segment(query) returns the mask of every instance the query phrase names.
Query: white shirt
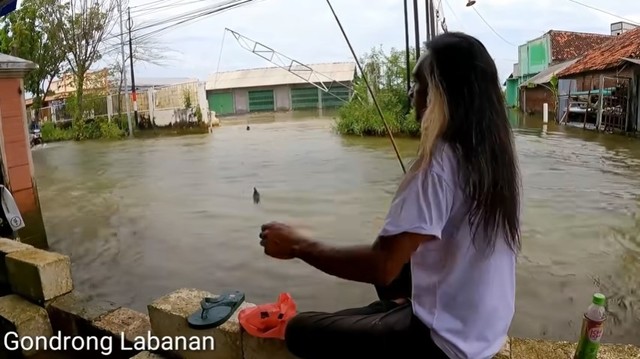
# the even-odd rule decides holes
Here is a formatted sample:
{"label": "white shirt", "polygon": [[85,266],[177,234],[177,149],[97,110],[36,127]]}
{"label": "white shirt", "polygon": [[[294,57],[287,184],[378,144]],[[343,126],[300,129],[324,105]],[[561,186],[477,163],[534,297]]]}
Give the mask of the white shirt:
{"label": "white shirt", "polygon": [[[463,193],[458,174],[456,156],[448,144],[440,143],[435,149],[430,167],[417,175],[393,201],[380,236],[387,236],[407,232],[435,236],[439,239],[423,243],[412,256],[411,265],[413,296],[413,312],[431,331],[432,339],[437,346],[452,359],[480,359],[491,358],[498,353],[506,338],[515,310],[515,283],[516,255],[506,243],[499,232],[494,251],[489,253],[478,251],[474,247],[467,213],[470,203]],[[482,245],[484,231],[478,230],[476,242]]]}

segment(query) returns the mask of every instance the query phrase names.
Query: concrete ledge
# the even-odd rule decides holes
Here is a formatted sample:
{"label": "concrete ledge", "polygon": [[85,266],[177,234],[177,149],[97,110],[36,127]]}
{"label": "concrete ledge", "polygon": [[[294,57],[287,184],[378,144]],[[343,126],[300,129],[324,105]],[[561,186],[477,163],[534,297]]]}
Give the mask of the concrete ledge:
{"label": "concrete ledge", "polygon": [[[48,315],[45,309],[30,302],[16,295],[9,295],[0,298],[0,333],[3,333],[3,341],[4,339],[4,333],[16,332],[19,338],[29,337],[35,340],[38,337],[51,337],[53,333]],[[31,356],[36,354],[35,348],[31,350],[21,352],[25,356]],[[10,348],[4,348],[4,341],[1,349],[0,347],[0,354],[3,354],[1,350],[7,350],[7,355]],[[9,337],[11,340],[17,339]]]}
{"label": "concrete ledge", "polygon": [[128,347],[132,347],[134,342],[139,341],[147,342],[144,339],[148,337],[151,332],[150,320],[148,316],[128,308],[119,308],[114,311],[108,313],[98,318],[92,323],[95,327],[104,331],[109,334],[117,337],[120,342],[126,343]]}
{"label": "concrete ledge", "polygon": [[10,293],[10,284],[9,280],[5,261],[5,257],[9,254],[19,251],[34,248],[30,245],[19,242],[15,240],[4,238],[0,238],[0,295]]}
{"label": "concrete ledge", "polygon": [[176,351],[175,354],[184,359],[243,359],[241,328],[237,318],[238,313],[241,309],[254,306],[254,304],[244,302],[228,321],[219,327],[205,330],[198,330],[192,329],[188,326],[187,317],[199,310],[201,300],[205,297],[217,297],[214,294],[196,289],[180,289],[153,302],[148,307],[153,335],[161,338],[166,337],[177,338],[175,337],[198,338],[213,337],[215,342],[215,351]]}
{"label": "concrete ledge", "polygon": [[138,354],[130,358],[131,359],[166,359],[164,358],[166,357],[146,351],[145,352],[141,352]]}
{"label": "concrete ledge", "polygon": [[[511,338],[511,348],[510,359],[536,359],[540,358],[549,359],[570,359],[573,357],[577,343],[561,342],[555,342],[543,340]],[[630,345],[602,344],[599,351],[598,359],[640,359],[640,348]]]}
{"label": "concrete ledge", "polygon": [[45,306],[48,311],[53,330],[61,333],[66,336],[85,336],[98,334],[98,330],[93,326],[93,322],[102,316],[114,311],[119,308],[113,303],[93,300],[90,296],[80,294],[74,291],[74,292],[58,297],[51,301],[47,302]]}
{"label": "concrete ledge", "polygon": [[8,276],[12,291],[25,297],[37,303],[42,304],[46,301],[68,293],[72,291],[73,287],[71,276],[71,266],[70,259],[68,256],[33,248],[14,252],[6,256],[6,263]]}
{"label": "concrete ledge", "polygon": [[269,359],[273,358],[278,359],[295,359],[299,358],[289,352],[286,347],[284,341],[276,339],[257,338],[243,331],[242,336],[242,346],[244,359]]}

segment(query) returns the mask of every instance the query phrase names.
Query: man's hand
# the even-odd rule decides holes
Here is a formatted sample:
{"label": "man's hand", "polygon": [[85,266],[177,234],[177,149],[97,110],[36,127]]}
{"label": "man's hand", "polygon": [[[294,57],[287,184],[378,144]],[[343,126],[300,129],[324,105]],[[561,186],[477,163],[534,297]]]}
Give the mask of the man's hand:
{"label": "man's hand", "polygon": [[295,257],[295,248],[305,242],[306,238],[293,228],[285,224],[274,222],[264,224],[261,228],[260,239],[261,237],[260,245],[264,247],[264,253],[267,255],[277,259],[291,259]]}

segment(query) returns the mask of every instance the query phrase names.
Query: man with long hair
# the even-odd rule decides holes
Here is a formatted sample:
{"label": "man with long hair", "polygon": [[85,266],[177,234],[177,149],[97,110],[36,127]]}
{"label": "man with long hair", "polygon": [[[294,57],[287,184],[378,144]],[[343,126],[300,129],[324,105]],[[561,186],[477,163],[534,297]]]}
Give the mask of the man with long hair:
{"label": "man with long hair", "polygon": [[494,357],[504,343],[515,309],[515,280],[516,260],[520,247],[520,181],[513,138],[495,64],[483,44],[473,37],[460,33],[446,33],[433,39],[414,69],[413,103],[422,126],[417,158],[401,182],[392,202],[383,227],[373,245],[338,248],[325,245],[305,237],[286,224],[270,223],[262,226],[260,237],[266,254],[279,259],[298,258],[326,273],[348,280],[375,284],[381,300],[364,307],[331,313],[301,312],[288,323],[285,340],[290,351],[300,358],[336,358],[347,357],[380,358],[414,357],[440,359],[482,359]]}

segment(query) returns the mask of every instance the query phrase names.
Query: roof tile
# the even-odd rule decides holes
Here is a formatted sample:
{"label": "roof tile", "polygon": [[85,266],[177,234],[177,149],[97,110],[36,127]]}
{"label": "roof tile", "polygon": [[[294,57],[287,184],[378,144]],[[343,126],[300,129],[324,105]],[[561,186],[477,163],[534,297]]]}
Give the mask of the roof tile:
{"label": "roof tile", "polygon": [[557,77],[564,77],[590,71],[597,71],[615,68],[622,65],[625,61],[623,58],[640,58],[640,27],[615,37],[601,45],[586,52],[584,56],[574,64],[559,73]]}
{"label": "roof tile", "polygon": [[551,43],[552,55],[551,62],[555,64],[577,58],[595,47],[600,46],[613,38],[613,36],[604,34],[588,33],[552,30],[549,33]]}

